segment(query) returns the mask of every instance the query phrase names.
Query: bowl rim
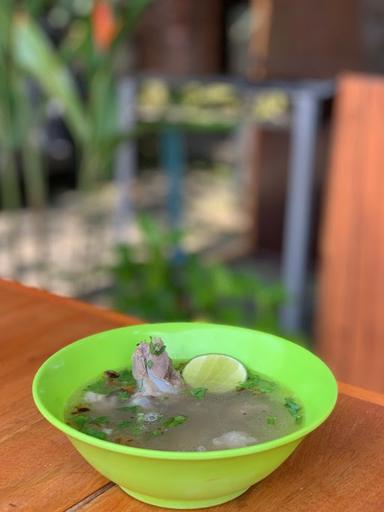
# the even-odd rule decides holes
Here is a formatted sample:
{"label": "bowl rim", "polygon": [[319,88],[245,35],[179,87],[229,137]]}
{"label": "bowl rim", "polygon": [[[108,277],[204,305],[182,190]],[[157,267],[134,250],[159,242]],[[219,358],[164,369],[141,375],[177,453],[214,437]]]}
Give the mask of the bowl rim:
{"label": "bowl rim", "polygon": [[[180,460],[194,460],[198,461],[228,458],[250,455],[267,451],[301,440],[325,421],[334,409],[338,398],[338,386],[335,376],[327,365],[316,355],[307,349],[283,337],[250,328],[214,323],[196,322],[165,322],[163,323],[145,323],[120,327],[98,332],[82,338],[68,344],[55,352],[43,362],[35,374],[32,385],[32,394],[36,407],[46,420],[72,440],[80,441],[98,448],[127,455],[153,459]],[[73,345],[85,342],[90,338],[110,332],[120,330],[124,331],[146,326],[156,329],[169,327],[175,325],[189,327],[194,326],[228,328],[256,333],[290,344],[295,350],[306,353],[307,357],[311,357],[318,365],[322,366],[328,375],[330,384],[333,385],[333,396],[329,403],[325,413],[316,420],[287,435],[261,443],[238,448],[234,448],[201,452],[191,451],[171,451],[132,447],[103,440],[85,434],[70,426],[50,412],[47,407],[43,404],[38,391],[39,383],[47,366],[60,354],[71,349]]]}

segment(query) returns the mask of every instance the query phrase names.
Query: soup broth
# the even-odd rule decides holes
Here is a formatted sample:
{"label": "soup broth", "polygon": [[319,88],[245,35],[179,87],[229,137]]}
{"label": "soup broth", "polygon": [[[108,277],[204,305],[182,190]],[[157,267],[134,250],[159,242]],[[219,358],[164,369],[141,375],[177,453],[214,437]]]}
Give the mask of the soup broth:
{"label": "soup broth", "polygon": [[265,442],[288,434],[298,429],[302,418],[301,406],[291,397],[288,391],[265,377],[248,372],[248,379],[233,391],[220,394],[207,392],[206,388],[191,388],[185,385],[176,393],[160,393],[156,396],[147,396],[142,393],[130,369],[119,371],[107,370],[101,378],[73,396],[66,411],[66,420],[69,425],[89,435],[112,442],[134,447],[173,451],[207,451],[240,447]]}

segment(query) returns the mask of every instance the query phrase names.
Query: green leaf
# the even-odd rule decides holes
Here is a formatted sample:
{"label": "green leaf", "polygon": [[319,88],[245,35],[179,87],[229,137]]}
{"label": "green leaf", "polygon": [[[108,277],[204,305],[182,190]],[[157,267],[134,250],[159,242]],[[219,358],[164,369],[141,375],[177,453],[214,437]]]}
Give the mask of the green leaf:
{"label": "green leaf", "polygon": [[150,432],[150,435],[156,437],[161,435],[164,434],[164,430],[160,428],[159,428],[157,429],[156,429]]}
{"label": "green leaf", "polygon": [[163,427],[166,428],[172,428],[181,425],[186,422],[187,418],[187,416],[179,415],[180,416],[176,416],[168,418],[163,424]]}
{"label": "green leaf", "polygon": [[275,425],[277,420],[277,417],[275,416],[267,416],[267,424],[271,425]]}
{"label": "green leaf", "polygon": [[107,434],[104,432],[91,428],[86,427],[88,428],[82,428],[82,432],[93,437],[95,437],[99,439],[106,440],[107,438]]}
{"label": "green leaf", "polygon": [[95,425],[100,425],[108,423],[109,419],[107,416],[98,416],[100,417],[90,418],[90,423],[97,424]]}
{"label": "green leaf", "polygon": [[144,429],[144,427],[140,425],[139,426],[135,420],[121,420],[116,426],[116,428],[121,429],[128,429],[131,435],[137,436],[143,433]]}
{"label": "green leaf", "polygon": [[275,390],[276,388],[276,383],[264,379],[260,379],[260,380],[257,386],[257,390],[262,393],[269,393]]}
{"label": "green leaf", "polygon": [[195,398],[199,400],[203,399],[205,397],[207,390],[207,388],[202,387],[198,387],[190,390],[190,394]]}
{"label": "green leaf", "polygon": [[186,365],[187,365],[188,361],[180,361],[178,362],[174,362],[174,367],[178,372],[182,372],[182,371]]}
{"label": "green leaf", "polygon": [[285,406],[290,414],[295,418],[296,422],[298,422],[302,420],[302,414],[299,412],[302,410],[302,406],[296,402],[293,398],[289,397],[288,396],[285,400],[284,406]]}
{"label": "green leaf", "polygon": [[152,0],[130,0],[129,4],[127,1],[124,12],[122,14],[123,19],[121,24],[122,28],[120,32],[113,43],[113,48],[117,48],[120,43],[122,39],[126,39],[126,36],[131,34],[135,28],[141,16],[145,10],[152,2]]}
{"label": "green leaf", "polygon": [[91,128],[93,137],[98,144],[102,144],[104,151],[107,149],[112,151],[117,143],[113,144],[106,144],[106,141],[116,138],[119,133],[119,129],[117,116],[118,108],[116,104],[117,93],[115,84],[116,82],[113,78],[113,71],[110,63],[106,66],[102,66],[92,75],[89,87],[90,96],[88,104],[91,123]]}
{"label": "green leaf", "polygon": [[141,409],[141,407],[137,405],[131,405],[127,406],[119,407],[118,410],[132,412],[130,413],[134,414],[138,413]]}
{"label": "green leaf", "polygon": [[117,422],[116,428],[121,429],[127,428],[133,425],[131,420],[123,420],[118,423]]}
{"label": "green leaf", "polygon": [[246,381],[238,386],[237,390],[249,389],[248,390],[258,393],[270,393],[276,389],[276,383],[262,378],[256,374],[252,374],[248,376]]}
{"label": "green leaf", "polygon": [[125,391],[119,391],[117,394],[118,399],[121,400],[126,400],[130,398],[131,396],[131,394],[129,392]]}
{"label": "green leaf", "polygon": [[89,420],[89,417],[85,415],[73,415],[71,418],[71,422],[75,424],[77,428],[82,429]]}
{"label": "green leaf", "polygon": [[48,38],[33,19],[20,13],[13,19],[13,48],[16,61],[18,65],[30,73],[39,83],[49,97],[58,101],[63,108],[65,116],[74,134],[82,141],[88,140],[89,132],[89,125],[77,90],[72,76],[59,57]]}
{"label": "green leaf", "polygon": [[88,385],[86,389],[95,393],[107,395],[112,392],[112,390],[109,384],[103,379],[104,380],[99,380],[89,385]]}
{"label": "green leaf", "polygon": [[119,384],[127,386],[130,385],[134,385],[137,383],[136,382],[132,374],[131,370],[125,370],[121,371],[119,376],[116,380]]}

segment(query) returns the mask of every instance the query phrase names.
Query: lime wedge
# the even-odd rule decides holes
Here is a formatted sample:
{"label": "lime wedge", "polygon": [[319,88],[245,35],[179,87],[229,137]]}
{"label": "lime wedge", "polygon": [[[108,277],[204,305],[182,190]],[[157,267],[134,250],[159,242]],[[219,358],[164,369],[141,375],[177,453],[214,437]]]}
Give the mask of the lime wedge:
{"label": "lime wedge", "polygon": [[205,387],[209,392],[216,393],[222,393],[234,390],[237,386],[245,381],[247,377],[247,371],[243,364],[234,358],[226,355],[218,354],[206,354],[194,358],[189,361],[184,368],[182,374],[186,384],[192,387]]}

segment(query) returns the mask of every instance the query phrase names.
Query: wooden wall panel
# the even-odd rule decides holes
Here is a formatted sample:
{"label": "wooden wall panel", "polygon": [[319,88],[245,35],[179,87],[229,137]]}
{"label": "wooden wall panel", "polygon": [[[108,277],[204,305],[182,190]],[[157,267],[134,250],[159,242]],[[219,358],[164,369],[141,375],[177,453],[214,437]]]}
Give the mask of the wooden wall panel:
{"label": "wooden wall panel", "polygon": [[288,79],[328,78],[344,70],[359,70],[363,67],[361,30],[362,22],[359,2],[355,0],[251,0],[251,10],[252,8],[249,74],[251,78]]}
{"label": "wooden wall panel", "polygon": [[330,164],[328,187],[325,206],[325,216],[322,230],[318,309],[317,314],[317,345],[319,354],[328,362],[335,372],[338,379],[354,384],[384,392],[384,78],[350,74],[342,77],[339,82]]}

